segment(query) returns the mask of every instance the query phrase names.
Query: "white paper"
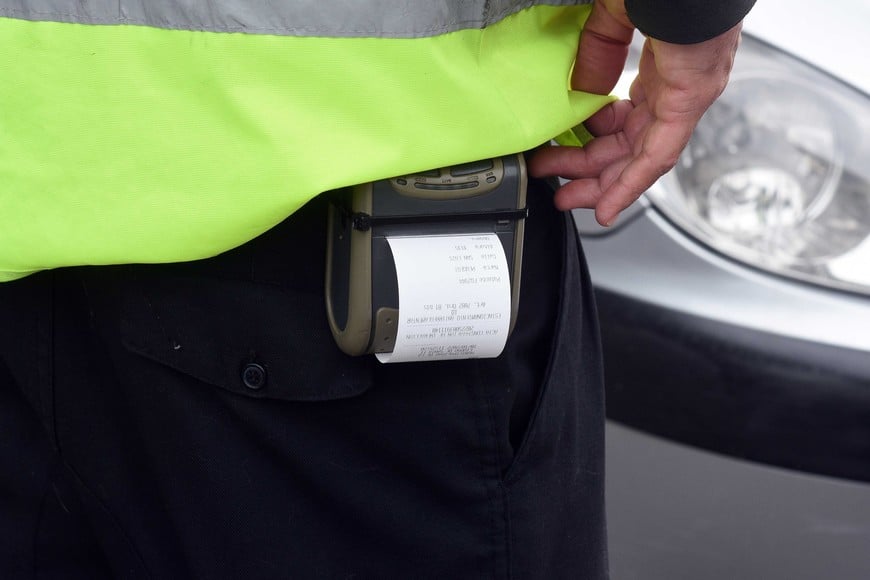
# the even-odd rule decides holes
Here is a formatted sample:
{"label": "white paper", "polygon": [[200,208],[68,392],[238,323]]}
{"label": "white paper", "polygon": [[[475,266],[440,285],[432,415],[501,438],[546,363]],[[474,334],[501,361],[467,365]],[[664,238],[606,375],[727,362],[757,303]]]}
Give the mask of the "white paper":
{"label": "white paper", "polygon": [[388,238],[398,275],[399,317],[394,352],[376,355],[381,362],[403,362],[496,357],[504,349],[510,324],[511,302],[510,275],[503,247],[495,234],[463,235]]}

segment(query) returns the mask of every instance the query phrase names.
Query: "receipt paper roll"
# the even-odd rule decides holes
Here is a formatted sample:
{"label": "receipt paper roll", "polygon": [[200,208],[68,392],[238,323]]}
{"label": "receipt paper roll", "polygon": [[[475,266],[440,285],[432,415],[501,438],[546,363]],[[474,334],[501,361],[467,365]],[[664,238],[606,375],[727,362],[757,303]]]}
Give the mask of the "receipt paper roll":
{"label": "receipt paper roll", "polygon": [[509,331],[511,311],[510,273],[502,244],[495,234],[452,235],[411,237],[388,237],[398,277],[399,315],[395,347],[392,353],[378,353],[377,358],[384,363],[496,357],[503,351]]}

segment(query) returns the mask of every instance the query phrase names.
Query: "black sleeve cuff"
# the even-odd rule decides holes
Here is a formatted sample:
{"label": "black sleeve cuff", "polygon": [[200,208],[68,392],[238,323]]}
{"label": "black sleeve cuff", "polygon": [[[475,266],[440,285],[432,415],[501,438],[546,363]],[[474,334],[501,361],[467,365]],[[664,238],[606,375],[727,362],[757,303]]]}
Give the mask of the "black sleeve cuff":
{"label": "black sleeve cuff", "polygon": [[728,30],[742,20],[754,4],[755,0],[625,0],[625,5],[629,20],[645,35],[662,41],[680,44],[691,44],[708,40]]}

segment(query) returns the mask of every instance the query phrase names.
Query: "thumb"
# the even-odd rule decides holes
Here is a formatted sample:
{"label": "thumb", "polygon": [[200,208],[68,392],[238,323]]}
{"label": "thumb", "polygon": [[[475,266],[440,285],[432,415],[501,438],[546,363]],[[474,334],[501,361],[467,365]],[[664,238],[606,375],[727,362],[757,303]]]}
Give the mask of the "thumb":
{"label": "thumb", "polygon": [[572,89],[599,94],[609,94],[615,86],[624,68],[634,28],[625,14],[622,2],[610,2],[616,6],[609,8],[604,0],[595,0],[590,15],[581,33],[574,69],[572,73],[571,83]]}

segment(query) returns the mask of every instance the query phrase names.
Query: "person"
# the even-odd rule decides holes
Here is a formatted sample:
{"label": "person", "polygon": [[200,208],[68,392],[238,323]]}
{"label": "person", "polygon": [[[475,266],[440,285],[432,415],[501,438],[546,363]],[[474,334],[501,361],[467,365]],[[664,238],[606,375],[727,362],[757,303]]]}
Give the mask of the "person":
{"label": "person", "polygon": [[[588,206],[607,225],[673,164],[699,119],[725,86],[749,2],[597,0],[591,3],[483,3],[484,18],[469,17],[469,3],[413,5],[423,16],[415,22],[410,5],[277,3],[262,16],[258,7],[228,1],[198,5],[125,3],[111,10],[76,2],[47,4],[1,0],[0,33],[6,80],[0,94],[4,146],[0,155],[0,221],[0,380],[0,575],[5,578],[605,578],[607,573],[603,480],[603,381],[591,284],[569,215],[559,210]],[[533,152],[521,298],[515,330],[499,358],[387,365],[341,354],[329,333],[323,307],[325,204],[316,187],[348,184],[536,146],[583,119],[593,139],[583,147],[542,147]],[[635,26],[648,37],[629,101],[605,99],[622,70]],[[558,104],[572,59],[537,60],[577,52],[570,78],[580,109]],[[553,194],[545,178],[559,175],[570,180]],[[472,62],[488,75],[453,74]],[[370,43],[373,25],[388,39]]]}

